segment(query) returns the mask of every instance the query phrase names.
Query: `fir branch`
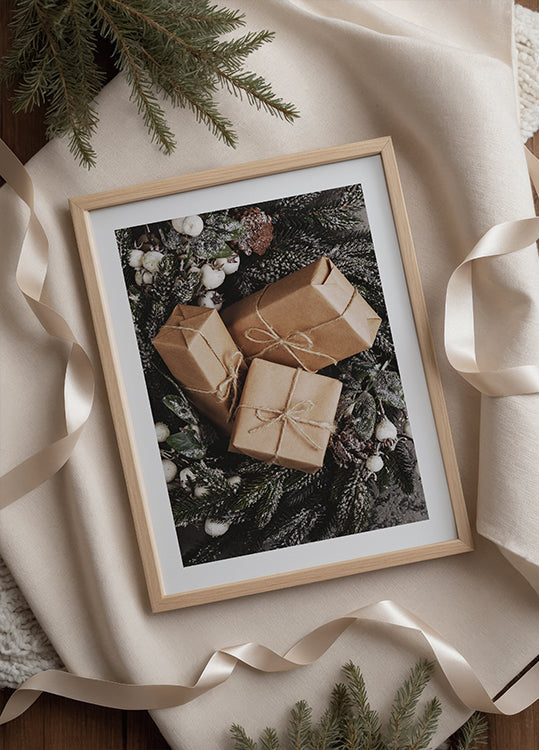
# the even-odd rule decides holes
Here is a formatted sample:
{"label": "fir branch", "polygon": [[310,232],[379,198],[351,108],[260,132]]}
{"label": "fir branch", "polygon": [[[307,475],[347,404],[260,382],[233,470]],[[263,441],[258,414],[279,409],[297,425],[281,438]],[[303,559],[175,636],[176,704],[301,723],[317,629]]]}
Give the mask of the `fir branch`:
{"label": "fir branch", "polygon": [[358,667],[351,662],[349,662],[342,668],[348,680],[348,689],[352,698],[358,724],[361,731],[361,738],[365,745],[373,750],[382,750],[381,722],[377,712],[372,710],[368,701],[365,683],[361,672]]}
{"label": "fir branch", "polygon": [[165,153],[169,154],[173,152],[176,145],[173,134],[167,124],[163,110],[151,88],[151,81],[137,59],[135,54],[136,44],[122,29],[115,18],[105,8],[106,0],[95,0],[96,8],[101,16],[103,22],[101,28],[103,36],[109,39],[113,45],[120,68],[125,75],[132,90],[132,97],[136,103],[139,114],[143,115],[144,122],[150,134],[152,142],[156,142]]}
{"label": "fir branch", "polygon": [[407,740],[416,707],[422,693],[434,670],[434,664],[422,659],[411,671],[410,676],[398,690],[392,709],[389,724],[389,729],[386,744],[392,750],[401,750]]}
{"label": "fir branch", "polygon": [[437,728],[438,720],[441,714],[442,709],[440,701],[436,698],[432,698],[426,705],[423,713],[414,726],[411,733],[410,742],[405,750],[427,750],[429,742]]}
{"label": "fir branch", "polygon": [[452,750],[476,750],[481,746],[487,745],[488,739],[488,721],[486,716],[479,712],[474,712],[464,725],[456,732],[451,739],[451,746]]}
{"label": "fir branch", "polygon": [[1,62],[0,81],[14,88],[13,103],[14,111],[27,111],[46,103],[47,138],[68,134],[70,150],[87,167],[94,165],[96,156],[91,143],[98,121],[94,100],[105,79],[95,60],[97,32],[112,44],[116,68],[126,76],[132,97],[153,141],[166,153],[171,153],[177,144],[167,121],[157,94],[175,106],[192,110],[195,118],[229,146],[235,146],[237,138],[230,120],[221,114],[214,96],[220,87],[239,97],[245,96],[250,104],[290,121],[299,116],[295,107],[276,96],[268,82],[243,68],[246,59],[263,45],[273,40],[274,34],[269,30],[249,31],[231,39],[219,38],[245,25],[244,14],[212,5],[206,0],[180,0],[173,4],[165,0],[18,0],[13,15],[11,49]]}
{"label": "fir branch", "polygon": [[[404,739],[403,722],[404,713],[410,726],[415,716],[418,698],[432,672],[431,665],[425,662],[418,663],[407,680],[399,690],[395,699],[390,724],[394,727],[396,714],[401,714],[398,744],[394,744],[394,738],[390,736],[386,744],[382,736],[378,714],[370,708],[364,682],[358,667],[350,661],[343,669],[347,678],[348,686],[340,683],[333,688],[329,705],[318,723],[313,724],[311,707],[304,701],[297,702],[292,711],[287,730],[288,750],[425,750],[437,727],[441,709],[439,701],[435,698],[428,702],[413,728],[408,739]],[[235,750],[258,750],[259,745],[249,738],[242,727],[234,723],[230,730],[235,743]],[[266,728],[259,741],[262,750],[278,750],[280,746],[276,730]],[[472,750],[472,746],[467,746],[457,750]]]}
{"label": "fir branch", "polygon": [[234,743],[234,750],[258,750],[257,743],[248,737],[244,729],[240,725],[234,724],[230,730]]}
{"label": "fir branch", "polygon": [[308,750],[308,745],[310,739],[312,724],[312,710],[308,704],[304,701],[298,701],[292,711],[287,733],[290,750]]}
{"label": "fir branch", "polygon": [[[270,85],[261,77],[249,72],[231,73],[215,64],[214,59],[216,50],[197,48],[166,27],[156,19],[136,8],[134,3],[121,0],[105,0],[118,7],[131,16],[138,19],[144,24],[158,31],[165,37],[178,44],[209,67],[219,81],[229,92],[241,98],[245,94],[249,103],[254,105],[258,108],[263,108],[270,114],[279,116],[290,122],[299,116],[298,110],[292,105],[275,96]],[[264,42],[260,41],[259,46]]]}
{"label": "fir branch", "polygon": [[266,728],[261,736],[259,741],[260,745],[260,750],[279,750],[280,746],[279,740],[276,731],[272,728]]}

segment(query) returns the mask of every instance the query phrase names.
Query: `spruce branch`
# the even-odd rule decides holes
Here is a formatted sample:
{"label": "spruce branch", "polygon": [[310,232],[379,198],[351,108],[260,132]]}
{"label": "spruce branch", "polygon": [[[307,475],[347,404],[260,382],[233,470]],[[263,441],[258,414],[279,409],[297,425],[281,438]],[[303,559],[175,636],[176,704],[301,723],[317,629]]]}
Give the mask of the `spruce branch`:
{"label": "spruce branch", "polygon": [[488,740],[488,721],[486,716],[479,712],[474,712],[468,720],[455,734],[451,739],[451,745],[452,750],[476,750],[481,746],[486,745]]}
{"label": "spruce branch", "polygon": [[[395,716],[399,716],[399,738],[395,745],[391,730],[386,741],[383,737],[378,713],[370,708],[365,684],[359,668],[351,662],[342,667],[348,684],[339,683],[333,688],[328,707],[318,722],[313,724],[311,707],[304,701],[297,702],[291,712],[287,733],[287,750],[425,750],[437,727],[441,709],[440,702],[435,698],[427,702],[421,714],[414,723],[418,699],[432,673],[432,665],[424,661],[418,663],[398,692],[393,704],[390,731],[395,724]],[[243,728],[235,723],[230,729],[236,750],[280,750],[279,739],[275,730],[267,728],[260,737],[258,744],[248,736]],[[405,740],[403,728],[406,722],[411,729]],[[467,745],[457,750],[472,750],[473,745]],[[476,733],[471,727],[469,732]]]}
{"label": "spruce branch", "polygon": [[428,744],[434,733],[442,710],[440,701],[435,697],[426,704],[423,713],[416,723],[411,732],[410,743],[405,750],[428,750]]}
{"label": "spruce branch", "polygon": [[312,725],[312,708],[304,701],[298,701],[291,713],[288,730],[288,739],[290,750],[307,750],[308,744],[310,740]]}
{"label": "spruce branch", "polygon": [[277,733],[274,729],[267,727],[264,731],[259,741],[260,743],[260,750],[280,750],[280,745]]}
{"label": "spruce branch", "polygon": [[434,664],[422,659],[411,671],[410,676],[398,690],[392,709],[389,724],[389,730],[386,745],[393,750],[400,750],[404,746],[410,731],[414,713],[421,695],[434,670]]}
{"label": "spruce branch", "polygon": [[234,741],[234,750],[258,750],[258,746],[257,743],[248,737],[243,727],[235,724],[230,729],[232,737]]}
{"label": "spruce branch", "polygon": [[238,141],[232,122],[221,113],[215,97],[221,88],[255,106],[290,122],[299,116],[297,109],[277,96],[268,82],[244,68],[246,59],[263,45],[273,40],[275,34],[268,30],[248,31],[234,38],[222,39],[245,25],[245,16],[238,11],[212,6],[208,0],[182,0],[172,3],[168,0],[17,0],[11,24],[12,36],[11,48],[1,62],[0,81],[13,89],[12,98],[14,111],[27,111],[46,103],[47,138],[68,135],[71,153],[87,168],[95,165],[96,155],[91,142],[99,120],[94,101],[104,82],[104,73],[97,67],[95,55],[98,35],[111,42],[115,67],[126,77],[134,101],[152,140],[165,153],[170,154],[176,147],[175,137],[169,126],[159,97],[177,107],[186,108],[217,137],[233,148]]}

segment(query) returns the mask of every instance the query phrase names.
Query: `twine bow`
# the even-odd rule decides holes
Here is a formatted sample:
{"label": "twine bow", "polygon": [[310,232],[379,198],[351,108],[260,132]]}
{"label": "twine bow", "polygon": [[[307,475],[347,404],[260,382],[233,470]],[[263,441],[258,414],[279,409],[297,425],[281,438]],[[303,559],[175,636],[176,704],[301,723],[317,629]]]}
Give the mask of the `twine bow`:
{"label": "twine bow", "polygon": [[[304,415],[311,411],[315,404],[310,400],[303,400],[298,402],[293,406],[282,409],[275,409],[264,407],[249,407],[255,409],[255,416],[263,423],[250,429],[249,433],[255,432],[277,423],[282,422],[283,426],[281,437],[284,433],[284,427],[288,424],[292,425],[312,447],[318,450],[322,450],[324,446],[315,441],[301,425],[307,425],[316,427],[322,429],[333,431],[334,425],[331,423],[305,419]],[[269,412],[276,416],[267,417],[263,416],[262,412]],[[282,441],[280,440],[276,455]]]}
{"label": "twine bow", "polygon": [[225,376],[213,390],[193,388],[193,387],[183,386],[186,390],[197,393],[215,395],[220,402],[230,401],[227,414],[229,422],[232,418],[239,395],[239,375],[243,360],[243,354],[238,350],[232,353],[227,361],[218,354],[212,346],[209,340],[201,330],[177,324],[177,325],[166,324],[162,327],[185,331],[189,331],[199,334],[203,339],[212,353],[223,368]]}
{"label": "twine bow", "polygon": [[341,314],[335,317],[304,330],[297,330],[289,331],[285,336],[281,336],[278,332],[263,316],[260,309],[261,301],[269,286],[268,284],[256,299],[255,310],[258,318],[264,327],[250,327],[244,331],[244,337],[251,342],[266,345],[248,359],[258,357],[262,358],[269,352],[277,348],[283,348],[291,355],[301,368],[309,372],[317,371],[307,368],[297,352],[305,353],[326,358],[329,364],[336,364],[338,360],[325,352],[313,349],[314,343],[310,335],[324,326],[337,322],[345,316],[357,294],[355,289]]}
{"label": "twine bow", "polygon": [[[271,463],[275,462],[279,455],[284,437],[286,426],[290,425],[300,434],[305,441],[318,451],[324,450],[324,445],[315,441],[302,425],[306,425],[331,432],[335,429],[333,423],[307,419],[304,417],[316,406],[312,400],[306,399],[300,401],[293,405],[291,403],[297,383],[302,371],[296,368],[285,406],[281,408],[276,408],[246,404],[239,404],[238,409],[245,408],[254,410],[256,418],[262,423],[248,430],[249,434],[253,433],[266,428],[271,425],[281,423],[282,425],[277,445]],[[264,416],[263,413],[268,413],[274,416]]]}
{"label": "twine bow", "polygon": [[333,365],[337,361],[329,355],[323,352],[313,350],[313,341],[306,331],[293,330],[284,336],[280,336],[274,328],[264,320],[258,311],[260,317],[267,327],[266,329],[255,327],[248,328],[244,333],[245,338],[252,342],[266,345],[253,356],[263,358],[263,356],[274,349],[281,347],[285,349],[303,369],[307,369],[301,359],[296,353],[296,351],[326,357]]}

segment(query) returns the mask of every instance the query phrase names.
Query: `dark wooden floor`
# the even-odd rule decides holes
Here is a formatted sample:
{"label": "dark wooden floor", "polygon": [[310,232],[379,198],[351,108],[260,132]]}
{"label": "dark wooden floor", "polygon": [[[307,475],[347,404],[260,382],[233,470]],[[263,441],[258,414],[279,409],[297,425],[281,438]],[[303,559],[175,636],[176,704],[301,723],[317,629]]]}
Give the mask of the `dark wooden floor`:
{"label": "dark wooden floor", "polygon": [[[131,712],[100,708],[50,696],[43,696],[23,716],[0,729],[0,750],[161,750],[169,747],[146,712]],[[534,706],[514,717],[489,717],[490,734],[488,750],[539,750],[539,701]],[[24,163],[45,143],[42,111],[12,116],[4,91],[0,99],[0,135]],[[15,0],[0,0],[0,58],[5,52],[8,42],[7,21]],[[517,0],[523,5],[539,12],[539,0]],[[0,690],[0,710],[12,693],[8,690]],[[539,157],[539,134],[528,144]]]}

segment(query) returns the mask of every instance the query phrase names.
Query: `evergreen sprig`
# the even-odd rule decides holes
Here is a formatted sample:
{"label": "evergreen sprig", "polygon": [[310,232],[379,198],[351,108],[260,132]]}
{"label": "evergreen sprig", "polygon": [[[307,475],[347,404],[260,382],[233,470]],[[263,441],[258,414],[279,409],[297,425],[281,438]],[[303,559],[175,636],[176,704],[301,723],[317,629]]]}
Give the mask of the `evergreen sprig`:
{"label": "evergreen sprig", "polygon": [[[338,683],[332,690],[328,707],[317,723],[313,722],[311,707],[304,701],[298,701],[291,712],[286,735],[286,742],[281,744],[275,729],[266,728],[257,742],[248,736],[244,728],[235,723],[230,730],[235,750],[426,750],[437,728],[442,709],[437,697],[427,701],[421,713],[417,715],[418,702],[433,673],[434,665],[422,659],[417,663],[398,691],[392,707],[390,720],[384,734],[378,712],[370,707],[365,683],[360,669],[350,661],[343,668],[346,683]],[[451,747],[457,750],[475,750],[484,742],[486,721],[482,714],[475,714],[450,740]]]}
{"label": "evergreen sprig", "polygon": [[106,78],[98,66],[95,53],[99,35],[110,43],[116,68],[125,75],[131,90],[131,95],[153,141],[166,153],[171,153],[176,145],[175,137],[167,122],[159,97],[177,107],[187,108],[219,138],[233,147],[238,140],[231,121],[220,113],[216,100],[217,92],[224,90],[258,108],[291,122],[300,115],[295,107],[277,96],[264,78],[243,68],[248,56],[275,37],[272,31],[249,31],[231,39],[221,39],[245,26],[245,16],[240,12],[212,5],[208,0],[53,0],[17,0],[11,24],[12,36],[11,49],[1,62],[0,79],[13,88],[14,112],[27,111],[46,103],[47,138],[69,134],[70,151],[86,167],[95,166],[96,154],[91,141],[99,121],[94,101]]}

